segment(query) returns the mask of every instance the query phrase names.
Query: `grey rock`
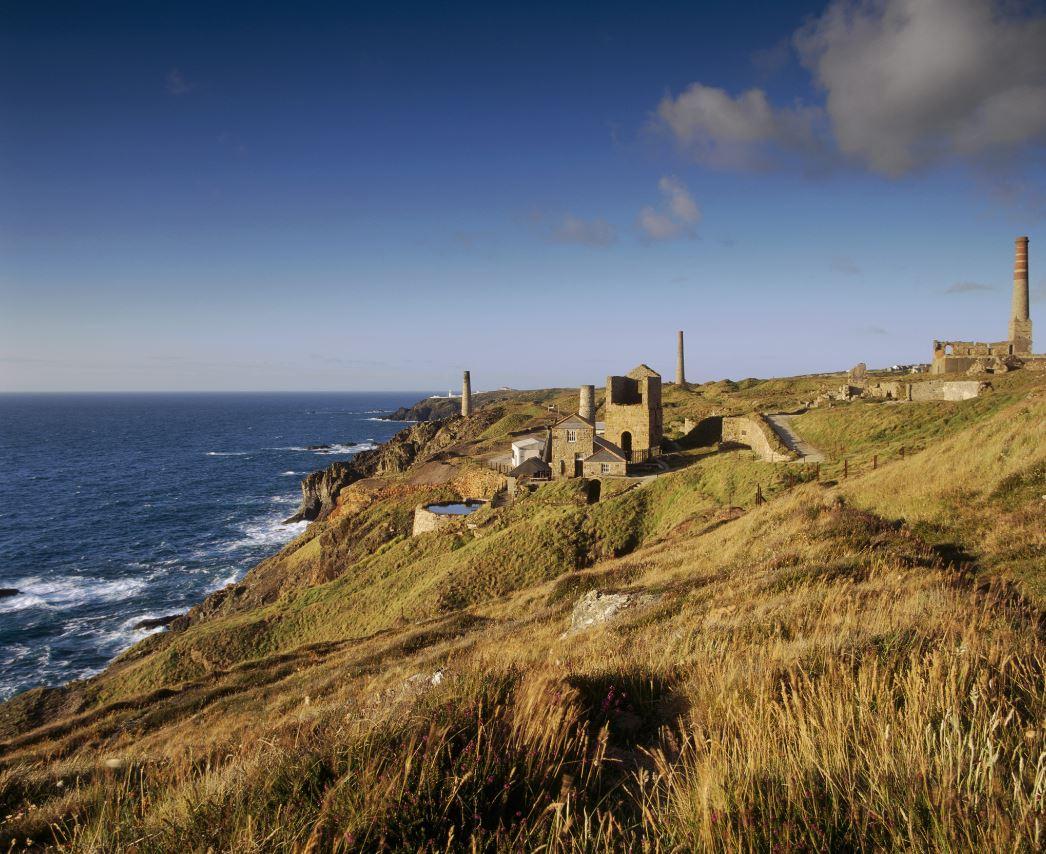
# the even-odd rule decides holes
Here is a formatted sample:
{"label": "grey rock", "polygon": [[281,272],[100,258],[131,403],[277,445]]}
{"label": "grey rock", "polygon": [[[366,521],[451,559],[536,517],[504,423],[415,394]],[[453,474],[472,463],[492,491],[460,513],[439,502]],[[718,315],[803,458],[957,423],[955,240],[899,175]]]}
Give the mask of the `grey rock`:
{"label": "grey rock", "polygon": [[570,627],[563,637],[569,636],[609,622],[617,618],[625,611],[648,606],[659,600],[661,596],[639,593],[601,593],[593,589],[581,597],[576,603],[572,612]]}

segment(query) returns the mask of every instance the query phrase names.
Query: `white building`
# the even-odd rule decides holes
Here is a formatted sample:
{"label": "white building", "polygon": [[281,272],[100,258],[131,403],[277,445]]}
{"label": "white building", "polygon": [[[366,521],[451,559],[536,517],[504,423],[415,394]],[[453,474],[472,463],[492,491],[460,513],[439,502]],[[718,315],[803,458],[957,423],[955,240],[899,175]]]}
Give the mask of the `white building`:
{"label": "white building", "polygon": [[533,458],[540,458],[545,446],[545,440],[533,436],[526,436],[512,443],[512,467],[514,468],[522,464],[525,460]]}

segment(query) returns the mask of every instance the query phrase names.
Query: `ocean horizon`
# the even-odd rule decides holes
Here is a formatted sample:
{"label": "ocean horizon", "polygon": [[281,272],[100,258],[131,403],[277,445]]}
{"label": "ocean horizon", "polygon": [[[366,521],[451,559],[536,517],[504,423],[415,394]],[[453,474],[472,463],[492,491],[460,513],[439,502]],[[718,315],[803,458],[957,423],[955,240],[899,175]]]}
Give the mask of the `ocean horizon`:
{"label": "ocean horizon", "polygon": [[0,599],[0,701],[37,685],[52,686],[98,673],[117,655],[150,632],[136,627],[141,621],[184,612],[212,592],[234,582],[306,527],[282,523],[297,508],[302,477],[390,439],[404,424],[381,419],[380,415],[414,403],[431,392],[146,392],[126,392],[0,392],[0,588],[19,589],[18,595]]}

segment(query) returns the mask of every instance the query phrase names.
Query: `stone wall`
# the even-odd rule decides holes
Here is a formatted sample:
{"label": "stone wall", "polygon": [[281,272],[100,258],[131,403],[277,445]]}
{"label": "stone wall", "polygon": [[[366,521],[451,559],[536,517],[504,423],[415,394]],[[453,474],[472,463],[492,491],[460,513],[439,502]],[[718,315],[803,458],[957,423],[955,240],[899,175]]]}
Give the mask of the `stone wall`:
{"label": "stone wall", "polygon": [[[429,510],[425,503],[417,506],[415,510],[412,531],[412,537],[424,533],[452,528],[466,528],[470,514],[457,515],[439,514]],[[474,503],[475,499],[470,499],[467,503]]]}
{"label": "stone wall", "polygon": [[796,458],[788,450],[769,424],[758,413],[750,416],[726,416],[722,418],[722,442],[749,446],[762,460],[770,462],[786,462]]}
{"label": "stone wall", "polygon": [[[552,430],[551,464],[553,477],[575,477],[575,460],[580,453],[582,459],[591,455],[594,451],[594,442],[595,432],[594,427],[573,426],[568,428],[564,427],[557,427]],[[568,442],[568,432],[574,434],[575,442]]]}
{"label": "stone wall", "polygon": [[896,400],[900,401],[909,399],[908,394],[912,384],[898,381],[887,381],[868,386],[864,391],[864,396],[884,400]]}
{"label": "stone wall", "polygon": [[1014,346],[1010,341],[994,342],[954,341],[933,341],[933,359],[929,372],[933,374],[956,373],[963,373],[985,358],[1013,356]]}
{"label": "stone wall", "polygon": [[931,401],[935,400],[956,401],[968,400],[977,397],[983,392],[991,389],[991,384],[976,380],[959,381],[931,380],[929,381],[910,384],[910,393],[908,399],[912,401]]}
{"label": "stone wall", "polygon": [[[587,478],[597,478],[605,476],[627,476],[627,464],[623,461],[603,462],[587,462],[583,463],[583,475]],[[602,468],[605,464],[608,468],[605,472]]]}

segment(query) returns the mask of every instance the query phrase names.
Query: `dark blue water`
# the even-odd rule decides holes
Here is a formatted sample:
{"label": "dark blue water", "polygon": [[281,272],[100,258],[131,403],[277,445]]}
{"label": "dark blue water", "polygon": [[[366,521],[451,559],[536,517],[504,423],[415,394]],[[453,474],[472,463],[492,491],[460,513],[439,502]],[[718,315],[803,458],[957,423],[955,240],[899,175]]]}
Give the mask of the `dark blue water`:
{"label": "dark blue water", "polygon": [[[0,700],[36,684],[52,685],[98,672],[117,653],[147,634],[133,627],[141,619],[179,613],[237,578],[305,528],[280,524],[297,508],[302,476],[389,438],[405,425],[377,420],[375,415],[417,401],[424,393],[333,393],[315,394],[0,395],[0,586],[22,590],[18,597],[0,599]],[[306,445],[333,444],[331,451],[307,451]]]}

